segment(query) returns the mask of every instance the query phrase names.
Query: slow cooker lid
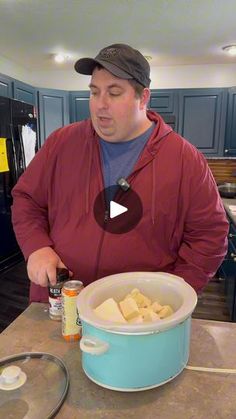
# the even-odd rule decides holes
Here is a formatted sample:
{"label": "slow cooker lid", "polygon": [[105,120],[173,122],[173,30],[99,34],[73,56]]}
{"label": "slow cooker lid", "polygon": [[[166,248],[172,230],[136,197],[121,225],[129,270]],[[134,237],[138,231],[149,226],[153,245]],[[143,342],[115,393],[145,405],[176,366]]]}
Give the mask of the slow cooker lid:
{"label": "slow cooker lid", "polygon": [[69,386],[69,373],[67,368],[61,359],[53,355],[42,352],[27,352],[7,357],[0,360],[0,418],[22,418],[24,417],[37,419],[46,418],[44,419],[52,418],[60,408],[65,399]]}

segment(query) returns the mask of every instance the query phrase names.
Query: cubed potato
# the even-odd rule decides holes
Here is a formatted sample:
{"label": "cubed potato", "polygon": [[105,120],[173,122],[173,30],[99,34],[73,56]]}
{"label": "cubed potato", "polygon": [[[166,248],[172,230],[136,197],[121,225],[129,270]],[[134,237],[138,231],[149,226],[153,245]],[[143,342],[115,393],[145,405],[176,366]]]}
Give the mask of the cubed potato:
{"label": "cubed potato", "polygon": [[134,288],[133,290],[124,297],[124,299],[117,304],[113,298],[109,298],[94,310],[97,315],[103,319],[123,323],[127,321],[132,324],[137,324],[145,322],[151,322],[168,317],[174,313],[173,308],[169,305],[161,305],[157,300],[152,302],[146,295],[142,294],[138,288]]}
{"label": "cubed potato", "polygon": [[169,305],[164,305],[161,310],[161,311],[158,312],[159,317],[162,319],[168,317],[173,314],[173,310],[171,306]]}
{"label": "cubed potato", "polygon": [[120,309],[123,315],[126,320],[130,320],[138,316],[139,316],[139,309],[136,302],[132,297],[127,297],[129,298],[126,298],[122,301],[119,303]]}
{"label": "cubed potato", "polygon": [[151,305],[151,300],[140,292],[138,289],[133,289],[131,292],[132,297],[136,302],[139,308],[143,308],[147,307]]}
{"label": "cubed potato", "polygon": [[125,323],[126,321],[121,312],[117,303],[113,298],[110,298],[104,301],[104,302],[94,309],[95,314],[102,319],[110,321],[117,322]]}
{"label": "cubed potato", "polygon": [[154,301],[151,305],[152,310],[156,313],[159,313],[163,307],[163,306],[156,301]]}

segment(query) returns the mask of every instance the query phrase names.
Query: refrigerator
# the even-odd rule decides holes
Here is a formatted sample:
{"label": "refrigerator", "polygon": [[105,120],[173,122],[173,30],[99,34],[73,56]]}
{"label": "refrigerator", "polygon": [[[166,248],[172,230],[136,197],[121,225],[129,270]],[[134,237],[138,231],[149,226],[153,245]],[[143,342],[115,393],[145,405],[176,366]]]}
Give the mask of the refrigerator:
{"label": "refrigerator", "polygon": [[12,198],[11,193],[12,189],[34,156],[38,149],[37,126],[37,121],[35,109],[33,105],[20,101],[0,96],[0,272],[22,260],[23,256],[20,250],[16,240],[11,221],[11,212]]}

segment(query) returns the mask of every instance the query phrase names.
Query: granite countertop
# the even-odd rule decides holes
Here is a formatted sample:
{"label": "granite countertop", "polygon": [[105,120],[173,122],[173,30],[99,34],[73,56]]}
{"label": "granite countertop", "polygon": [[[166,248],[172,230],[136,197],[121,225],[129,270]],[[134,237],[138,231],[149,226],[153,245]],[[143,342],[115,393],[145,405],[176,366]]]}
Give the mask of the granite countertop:
{"label": "granite countertop", "polygon": [[[108,390],[97,385],[89,380],[85,375],[81,366],[81,354],[78,343],[66,343],[61,335],[61,324],[48,318],[48,304],[33,303],[6,329],[0,335],[0,358],[18,353],[32,351],[39,351],[51,353],[62,358],[70,371],[70,385],[69,392],[63,405],[55,417],[59,419],[106,419],[144,419],[158,418],[163,419],[204,419],[208,418],[231,419],[236,417],[236,374],[202,372],[185,369],[180,375],[170,382],[154,389],[135,393],[125,393]],[[192,326],[189,364],[194,366],[236,369],[236,324],[212,321],[193,319]],[[1,397],[0,399],[0,418],[1,414]]]}
{"label": "granite countertop", "polygon": [[230,206],[235,206],[236,208],[236,198],[222,198],[225,209],[227,214],[231,220],[235,225],[236,227],[236,212],[232,212],[232,209],[231,211]]}
{"label": "granite countertop", "polygon": [[207,160],[236,160],[236,157],[234,156],[205,156]]}

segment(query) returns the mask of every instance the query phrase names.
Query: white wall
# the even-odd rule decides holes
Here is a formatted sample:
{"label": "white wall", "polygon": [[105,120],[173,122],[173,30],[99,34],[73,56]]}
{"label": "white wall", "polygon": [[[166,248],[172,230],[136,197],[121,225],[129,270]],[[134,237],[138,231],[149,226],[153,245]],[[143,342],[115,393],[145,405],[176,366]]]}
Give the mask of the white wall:
{"label": "white wall", "polygon": [[[151,85],[151,89],[173,88],[187,88],[210,87],[225,87],[236,86],[236,64],[221,64],[217,65],[202,65],[192,66],[188,65],[178,66],[151,67],[151,77],[152,81]],[[0,57],[0,73],[5,74],[12,77],[32,85],[40,87],[69,90],[87,90],[90,78],[89,76],[84,76],[77,73],[72,69],[68,71],[64,71],[60,69],[56,72],[31,72],[14,64],[3,57]]]}
{"label": "white wall", "polygon": [[152,69],[151,74],[151,88],[189,88],[212,87],[225,87],[236,86],[236,65],[230,65],[222,64],[220,65],[202,65],[194,66],[188,65],[178,66],[158,67]]}
{"label": "white wall", "polygon": [[31,72],[24,68],[18,65],[2,56],[0,56],[0,73],[15,78],[15,79],[23,81],[29,84],[34,84],[34,79],[32,76]]}

